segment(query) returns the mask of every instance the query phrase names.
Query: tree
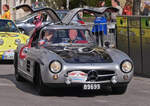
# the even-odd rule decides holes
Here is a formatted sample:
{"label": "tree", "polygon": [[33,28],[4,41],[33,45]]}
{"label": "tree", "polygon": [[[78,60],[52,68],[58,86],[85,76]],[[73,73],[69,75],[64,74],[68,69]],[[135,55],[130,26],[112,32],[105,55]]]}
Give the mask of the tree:
{"label": "tree", "polygon": [[105,5],[107,6],[111,6],[111,0],[105,0]]}
{"label": "tree", "polygon": [[[90,7],[96,7],[98,4],[100,0],[70,0],[70,9],[77,8],[77,7],[81,7],[81,6],[86,5],[86,6],[90,6]],[[111,5],[111,0],[104,0],[104,1],[106,1],[106,6],[110,6]],[[102,0],[103,1],[103,0]]]}

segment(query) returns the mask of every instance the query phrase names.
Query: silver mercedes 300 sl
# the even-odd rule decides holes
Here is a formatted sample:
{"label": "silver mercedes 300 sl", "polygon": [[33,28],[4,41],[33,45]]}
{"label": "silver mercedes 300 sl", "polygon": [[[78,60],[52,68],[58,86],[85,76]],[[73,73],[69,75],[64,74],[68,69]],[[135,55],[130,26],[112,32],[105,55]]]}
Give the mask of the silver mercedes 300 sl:
{"label": "silver mercedes 300 sl", "polygon": [[133,71],[134,69],[132,60],[126,54],[119,50],[113,48],[109,48],[109,45],[106,45],[104,48],[96,46],[95,39],[90,31],[86,28],[82,26],[68,25],[48,25],[35,30],[31,36],[29,41],[27,45],[20,44],[17,49],[15,53],[14,68],[15,66],[15,76],[17,81],[21,81],[22,79],[26,79],[32,82],[37,85],[38,91],[41,96],[47,87],[82,87],[83,90],[98,90],[105,86],[110,86],[113,92],[121,94],[125,92],[127,88],[128,84],[131,80],[133,76]]}

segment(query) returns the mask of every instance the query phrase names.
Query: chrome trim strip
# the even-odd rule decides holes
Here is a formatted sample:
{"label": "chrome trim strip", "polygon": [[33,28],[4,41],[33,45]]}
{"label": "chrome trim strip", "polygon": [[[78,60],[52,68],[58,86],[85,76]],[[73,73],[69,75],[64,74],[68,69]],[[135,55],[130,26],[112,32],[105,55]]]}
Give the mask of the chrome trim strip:
{"label": "chrome trim strip", "polygon": [[107,74],[105,75],[98,75],[98,77],[106,77],[111,76],[115,76],[115,74]]}
{"label": "chrome trim strip", "polygon": [[33,78],[31,75],[24,71],[18,68],[19,71],[23,73],[32,78]]}

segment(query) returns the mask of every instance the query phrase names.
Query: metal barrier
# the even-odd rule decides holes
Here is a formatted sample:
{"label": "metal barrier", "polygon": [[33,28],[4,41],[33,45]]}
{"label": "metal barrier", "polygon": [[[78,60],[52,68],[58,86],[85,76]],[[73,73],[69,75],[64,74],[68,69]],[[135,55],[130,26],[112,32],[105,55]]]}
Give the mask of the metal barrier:
{"label": "metal barrier", "polygon": [[131,16],[130,16],[118,16],[117,19],[117,42],[117,48],[125,52],[133,59],[135,66],[135,74],[139,75],[150,76],[150,72],[149,67],[150,63],[149,62],[150,58],[149,54],[150,56],[150,17]]}

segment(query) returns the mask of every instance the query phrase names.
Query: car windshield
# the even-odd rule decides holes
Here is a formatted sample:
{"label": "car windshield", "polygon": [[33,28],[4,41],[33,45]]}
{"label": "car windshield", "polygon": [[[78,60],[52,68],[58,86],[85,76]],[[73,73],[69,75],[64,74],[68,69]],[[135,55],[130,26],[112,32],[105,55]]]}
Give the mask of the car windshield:
{"label": "car windshield", "polygon": [[35,14],[29,14],[23,17],[17,19],[17,21],[23,21],[28,19],[32,17],[37,15],[37,13],[33,13]]}
{"label": "car windshield", "polygon": [[48,29],[44,30],[41,32],[40,41],[45,42],[44,44],[48,46],[52,44],[71,44],[69,43],[74,44],[89,44],[93,43],[92,44],[94,43],[94,39],[92,35],[91,37],[90,31],[86,29],[57,29],[53,30]]}
{"label": "car windshield", "polygon": [[63,19],[66,15],[68,12],[68,11],[63,10],[65,11],[61,10],[57,10],[56,12],[60,19]]}
{"label": "car windshield", "polygon": [[18,28],[16,26],[13,22],[14,21],[8,20],[0,20],[0,24],[1,28],[0,26],[0,32],[19,32]]}

